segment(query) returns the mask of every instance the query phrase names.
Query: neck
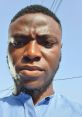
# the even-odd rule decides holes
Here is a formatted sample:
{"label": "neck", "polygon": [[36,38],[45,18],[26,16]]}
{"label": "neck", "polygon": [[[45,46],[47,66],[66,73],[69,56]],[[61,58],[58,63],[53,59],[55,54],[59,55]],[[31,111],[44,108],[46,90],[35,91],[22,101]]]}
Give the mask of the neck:
{"label": "neck", "polygon": [[38,102],[44,98],[53,94],[54,94],[53,87],[51,84],[44,92],[35,91],[35,92],[31,94],[33,101],[34,104],[38,103]]}

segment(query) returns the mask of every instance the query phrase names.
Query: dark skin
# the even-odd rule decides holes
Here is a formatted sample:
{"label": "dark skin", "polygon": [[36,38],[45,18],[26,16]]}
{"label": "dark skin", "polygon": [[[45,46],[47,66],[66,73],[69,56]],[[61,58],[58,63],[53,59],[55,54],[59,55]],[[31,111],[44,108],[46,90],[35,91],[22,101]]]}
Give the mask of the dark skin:
{"label": "dark skin", "polygon": [[[28,92],[28,90],[32,91],[30,94],[32,97],[34,104],[35,104],[43,98],[53,94],[54,93],[52,84],[52,80],[56,72],[59,65],[61,53],[61,30],[58,23],[51,17],[43,14],[41,13],[36,13],[34,14],[30,13],[32,14],[27,14],[20,17],[10,24],[9,31],[9,42],[10,40],[9,47],[9,55],[11,59],[14,69],[15,67],[16,72],[20,77],[21,81],[20,83],[21,87],[25,87],[27,90],[27,94]],[[34,94],[33,92],[34,89]],[[35,91],[36,90],[38,91]]]}

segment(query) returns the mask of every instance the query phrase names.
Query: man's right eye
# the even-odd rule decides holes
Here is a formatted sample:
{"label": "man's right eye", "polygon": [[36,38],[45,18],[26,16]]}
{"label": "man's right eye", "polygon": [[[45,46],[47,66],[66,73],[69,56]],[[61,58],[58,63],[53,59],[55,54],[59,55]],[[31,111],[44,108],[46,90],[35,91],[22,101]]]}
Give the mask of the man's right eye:
{"label": "man's right eye", "polygon": [[25,44],[23,42],[19,41],[14,41],[14,42],[10,44],[14,45],[12,46],[18,48],[23,46]]}
{"label": "man's right eye", "polygon": [[10,44],[15,48],[21,48],[22,47],[29,42],[29,39],[25,36],[14,36],[12,39],[14,40],[10,41]]}

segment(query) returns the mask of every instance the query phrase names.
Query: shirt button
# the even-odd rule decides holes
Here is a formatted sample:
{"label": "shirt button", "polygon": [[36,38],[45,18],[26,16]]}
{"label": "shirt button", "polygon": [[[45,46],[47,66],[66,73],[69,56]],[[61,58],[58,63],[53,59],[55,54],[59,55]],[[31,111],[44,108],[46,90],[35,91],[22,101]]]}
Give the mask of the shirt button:
{"label": "shirt button", "polygon": [[50,100],[50,97],[46,97],[45,100],[48,101]]}

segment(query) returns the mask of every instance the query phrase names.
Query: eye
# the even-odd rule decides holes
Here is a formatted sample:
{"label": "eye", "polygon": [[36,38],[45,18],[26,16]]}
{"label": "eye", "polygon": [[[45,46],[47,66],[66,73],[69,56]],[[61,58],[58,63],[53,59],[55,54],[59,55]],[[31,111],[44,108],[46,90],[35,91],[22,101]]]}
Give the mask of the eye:
{"label": "eye", "polygon": [[38,38],[38,40],[39,44],[40,44],[46,48],[51,48],[57,44],[58,42],[57,38],[53,37],[42,36]]}
{"label": "eye", "polygon": [[15,48],[20,48],[24,46],[24,45],[28,43],[29,40],[28,37],[24,36],[13,36],[10,40],[10,44]]}
{"label": "eye", "polygon": [[47,48],[51,48],[57,43],[54,41],[46,41],[42,43],[44,44],[43,45]]}
{"label": "eye", "polygon": [[17,40],[15,40],[14,43],[12,43],[13,46],[17,48],[19,48],[23,46],[24,44],[24,42]]}

